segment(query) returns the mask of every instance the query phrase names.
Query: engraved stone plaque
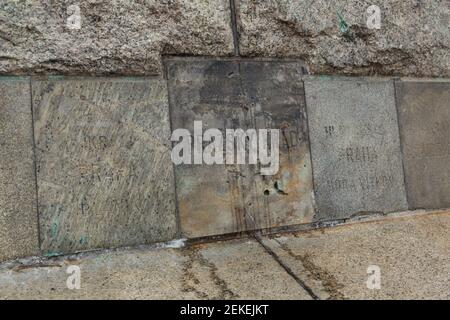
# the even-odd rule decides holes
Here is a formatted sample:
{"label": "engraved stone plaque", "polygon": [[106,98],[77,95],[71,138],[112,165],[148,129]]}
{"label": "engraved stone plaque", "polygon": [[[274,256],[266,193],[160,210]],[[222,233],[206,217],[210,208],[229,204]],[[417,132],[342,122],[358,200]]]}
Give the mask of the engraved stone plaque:
{"label": "engraved stone plaque", "polygon": [[30,95],[30,84],[27,78],[6,78],[0,78],[0,261],[25,256],[39,254],[35,178],[33,159],[32,119]]}
{"label": "engraved stone plaque", "polygon": [[38,189],[41,241],[44,252],[51,254],[96,248],[132,245],[168,240],[176,235],[176,219],[174,195],[173,168],[170,159],[170,141],[169,114],[165,81],[156,78],[146,79],[57,79],[33,81],[33,93],[34,125],[37,153]]}
{"label": "engraved stone plaque", "polygon": [[407,207],[404,184],[394,92],[393,81],[337,78],[319,77],[312,77],[305,80],[305,89],[310,135],[315,193],[317,206],[315,220],[326,220],[347,218],[353,215],[375,212],[389,212],[406,209]]}
{"label": "engraved stone plaque", "polygon": [[399,116],[400,130],[404,160],[405,178],[409,205],[412,209],[423,208],[450,208],[450,82],[438,81],[423,82],[407,81],[397,81],[396,86],[397,105]]}
{"label": "engraved stone plaque", "polygon": [[303,65],[294,62],[290,63],[238,61],[186,61],[173,60],[168,62],[169,85],[172,129],[185,128],[192,133],[194,121],[202,121],[203,131],[213,127],[223,132],[224,142],[227,129],[257,130],[262,129],[279,129],[279,169],[272,175],[263,175],[261,162],[251,164],[248,160],[245,164],[178,164],[175,170],[178,204],[182,234],[187,237],[196,237],[239,232],[311,222],[313,214],[312,191],[312,179],[303,92],[301,78]]}

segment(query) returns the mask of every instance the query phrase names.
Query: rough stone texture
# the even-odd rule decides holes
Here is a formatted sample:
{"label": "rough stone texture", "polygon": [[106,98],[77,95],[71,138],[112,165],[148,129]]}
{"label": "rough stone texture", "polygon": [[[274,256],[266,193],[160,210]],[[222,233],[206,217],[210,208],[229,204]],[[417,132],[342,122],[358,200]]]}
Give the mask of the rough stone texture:
{"label": "rough stone texture", "polygon": [[312,179],[304,101],[303,88],[301,80],[302,64],[294,62],[288,63],[233,61],[175,61],[168,61],[169,89],[173,129],[186,128],[192,133],[194,120],[202,120],[204,132],[207,128],[230,129],[268,128],[281,130],[280,137],[280,169],[274,176],[261,176],[259,165],[205,165],[191,165],[185,164],[176,166],[177,197],[183,235],[187,237],[207,236],[311,222],[313,214]]}
{"label": "rough stone texture", "polygon": [[166,84],[162,79],[73,79],[61,80],[52,79],[33,82],[33,102],[37,159],[39,210],[42,249],[48,254],[102,247],[111,247],[141,244],[171,239],[176,233],[173,168],[170,158],[170,134]]}
{"label": "rough stone texture", "polygon": [[[423,214],[411,215],[410,211],[403,216],[372,222],[348,224],[338,227],[312,231],[301,232],[291,235],[280,236],[265,241],[282,261],[289,268],[312,289],[314,293],[322,299],[450,299],[450,281],[449,277],[450,261],[450,211],[431,214]],[[381,289],[367,289],[368,267],[374,265],[380,268]]]}
{"label": "rough stone texture", "polygon": [[393,81],[312,77],[305,80],[305,86],[312,155],[314,180],[317,208],[315,219],[324,220],[346,218],[354,214],[377,212],[393,212],[407,209],[395,100],[394,86]]}
{"label": "rough stone texture", "polygon": [[[370,74],[431,76],[450,76],[450,6],[448,0],[424,1],[414,0],[257,0],[236,0],[240,53],[245,56],[262,56],[295,57],[305,59],[313,73]],[[378,5],[381,10],[381,29],[369,29],[366,22],[369,16],[366,11],[370,5]]]}
{"label": "rough stone texture", "polygon": [[396,86],[397,108],[398,108],[403,155],[404,159],[405,177],[407,189],[408,201],[411,208],[450,208],[450,136],[449,132],[450,124],[450,82],[431,82],[397,81]]}
{"label": "rough stone texture", "polygon": [[[97,253],[47,260],[32,264],[19,263],[0,266],[0,299],[7,299],[310,299],[309,295],[296,283],[258,243],[248,240],[208,244],[185,249],[137,249],[121,251]],[[67,276],[66,271],[69,265],[79,265],[81,272],[81,290],[69,290],[66,285]]]}
{"label": "rough stone texture", "polygon": [[[143,75],[161,73],[161,54],[178,54],[223,56],[232,54],[234,49],[231,29],[229,0],[162,1],[158,0],[135,1],[121,0],[91,0],[69,1],[62,0],[26,1],[15,1],[1,0],[0,5],[0,73],[19,74],[25,73],[90,74],[135,74]],[[81,29],[71,29],[67,28],[67,21],[74,13],[67,8],[72,4],[79,5],[81,16]]]}
{"label": "rough stone texture", "polygon": [[33,255],[39,253],[38,242],[35,174],[33,158],[32,120],[29,79],[7,78],[0,78],[0,261],[23,256]]}

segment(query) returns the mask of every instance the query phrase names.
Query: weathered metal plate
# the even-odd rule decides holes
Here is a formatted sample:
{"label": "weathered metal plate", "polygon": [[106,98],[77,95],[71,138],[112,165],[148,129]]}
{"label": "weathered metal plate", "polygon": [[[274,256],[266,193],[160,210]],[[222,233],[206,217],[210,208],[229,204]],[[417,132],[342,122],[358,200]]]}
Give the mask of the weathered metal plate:
{"label": "weathered metal plate", "polygon": [[312,193],[312,179],[304,110],[304,103],[301,79],[301,63],[289,63],[226,61],[168,61],[168,70],[172,129],[187,128],[192,134],[194,120],[202,120],[203,129],[219,128],[223,133],[225,129],[259,129],[263,128],[282,129],[285,135],[280,135],[280,167],[278,173],[272,176],[261,176],[259,164],[230,164],[195,165],[184,164],[175,166],[178,204],[182,232],[185,237],[200,237],[310,222],[313,216]]}
{"label": "weathered metal plate", "polygon": [[37,155],[39,211],[42,249],[49,254],[74,251],[94,248],[133,245],[172,239],[176,232],[173,169],[170,158],[170,132],[166,86],[164,81],[157,79],[120,79],[79,79],[38,81],[33,81],[33,101]]}
{"label": "weathered metal plate", "polygon": [[32,121],[29,78],[0,78],[0,261],[30,255],[35,255],[39,253],[37,218],[35,178],[33,155]]}
{"label": "weathered metal plate", "polygon": [[450,208],[450,82],[424,82],[396,81],[397,100],[405,173],[408,201],[411,208]]}
{"label": "weathered metal plate", "polygon": [[375,212],[388,212],[407,209],[406,200],[394,92],[394,86],[392,81],[377,80],[373,81],[359,79],[311,77],[305,81],[306,99],[310,134],[314,181],[317,208],[315,220],[325,220],[346,218],[352,215]]}

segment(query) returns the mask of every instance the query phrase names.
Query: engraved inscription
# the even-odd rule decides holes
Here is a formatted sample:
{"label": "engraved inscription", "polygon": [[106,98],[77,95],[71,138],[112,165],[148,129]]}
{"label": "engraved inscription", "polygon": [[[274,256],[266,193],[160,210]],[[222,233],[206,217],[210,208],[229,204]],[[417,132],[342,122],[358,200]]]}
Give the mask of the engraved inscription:
{"label": "engraved inscription", "polygon": [[333,125],[329,125],[331,126],[326,126],[325,128],[325,132],[327,136],[331,136],[330,137],[334,135],[335,131],[334,133],[335,129]]}
{"label": "engraved inscription", "polygon": [[325,188],[330,190],[337,191],[355,191],[359,189],[364,190],[375,190],[381,187],[389,186],[389,184],[393,183],[394,179],[393,175],[387,174],[382,174],[380,175],[368,175],[355,178],[330,178],[325,181]]}
{"label": "engraved inscription", "polygon": [[358,146],[354,147],[348,147],[341,149],[340,150],[340,159],[344,159],[348,162],[352,163],[353,162],[374,162],[378,159],[378,155],[374,147],[366,146]]}
{"label": "engraved inscription", "polygon": [[348,217],[357,212],[389,212],[407,209],[401,157],[398,124],[396,116],[393,81],[369,81],[361,79],[325,79],[310,77],[305,82],[314,176],[316,191],[315,196],[317,207],[316,221]]}

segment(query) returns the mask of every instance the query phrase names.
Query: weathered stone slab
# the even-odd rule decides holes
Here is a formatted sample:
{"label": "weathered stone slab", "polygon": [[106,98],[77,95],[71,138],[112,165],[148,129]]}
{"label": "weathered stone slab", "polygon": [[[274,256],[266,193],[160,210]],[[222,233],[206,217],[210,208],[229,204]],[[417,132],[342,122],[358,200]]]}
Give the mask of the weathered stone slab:
{"label": "weathered stone slab", "polygon": [[397,81],[396,86],[397,105],[399,116],[400,128],[408,201],[411,208],[450,208],[450,82],[427,82]]}
{"label": "weathered stone slab", "polygon": [[[447,0],[431,1],[379,0],[375,1],[361,0],[236,0],[240,53],[245,56],[286,57],[305,59],[313,74],[369,74],[432,76],[450,76],[450,32],[447,24],[450,19],[450,7]],[[380,21],[379,29],[374,22],[377,14],[372,5],[378,6]]]}
{"label": "weathered stone slab", "polygon": [[39,210],[42,249],[48,254],[81,250],[93,248],[133,245],[171,239],[176,234],[176,220],[172,164],[170,160],[170,134],[166,85],[161,79],[74,79],[60,80],[51,79],[33,82],[33,101],[37,155]]}
{"label": "weathered stone slab", "polygon": [[0,73],[108,74],[147,75],[160,74],[162,70],[161,56],[167,54],[185,54],[218,56],[231,55],[234,51],[230,19],[230,9],[229,0],[190,1],[178,0],[171,1],[149,0],[143,1],[113,0],[77,1],[54,0],[50,1],[1,1],[0,6]]}
{"label": "weathered stone slab", "polygon": [[280,129],[280,167],[276,174],[261,176],[260,164],[217,164],[207,165],[181,164],[176,167],[177,199],[183,235],[189,237],[207,236],[310,222],[313,216],[311,171],[304,105],[303,89],[300,77],[302,73],[302,63],[288,63],[233,61],[168,61],[169,88],[173,129],[186,128],[192,133],[194,120],[202,120],[204,131],[209,128],[217,128],[223,132],[227,129]]}
{"label": "weathered stone slab", "polygon": [[322,220],[345,218],[357,213],[374,212],[388,212],[407,209],[406,200],[394,92],[393,81],[329,78],[308,78],[305,82],[306,99],[310,134],[314,181],[317,207],[315,219]]}
{"label": "weathered stone slab", "polygon": [[39,254],[35,177],[33,157],[32,121],[29,79],[21,78],[0,78],[0,261],[25,256]]}

